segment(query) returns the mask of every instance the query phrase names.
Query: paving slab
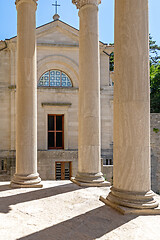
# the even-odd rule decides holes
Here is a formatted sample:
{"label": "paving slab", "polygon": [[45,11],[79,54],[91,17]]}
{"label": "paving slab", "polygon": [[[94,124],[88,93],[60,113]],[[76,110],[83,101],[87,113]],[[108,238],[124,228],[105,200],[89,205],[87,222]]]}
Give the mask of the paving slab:
{"label": "paving slab", "polygon": [[[28,189],[24,188],[18,189],[10,189],[9,182],[0,182],[0,239],[3,240],[96,240],[94,239],[106,240],[160,240],[160,215],[154,215],[138,216],[133,214],[131,215],[123,215],[98,200],[100,196],[106,197],[109,191],[109,187],[80,187],[69,181],[43,181],[43,188],[41,189],[32,188]],[[160,197],[158,194],[156,197],[160,202]]]}

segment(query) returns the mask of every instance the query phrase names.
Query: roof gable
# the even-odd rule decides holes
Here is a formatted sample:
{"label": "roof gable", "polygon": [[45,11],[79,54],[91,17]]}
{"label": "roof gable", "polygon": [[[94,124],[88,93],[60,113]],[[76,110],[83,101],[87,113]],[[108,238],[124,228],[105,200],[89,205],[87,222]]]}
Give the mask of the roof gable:
{"label": "roof gable", "polygon": [[[79,30],[75,28],[60,20],[57,20],[50,22],[41,26],[36,28],[36,36],[37,42],[39,46],[48,45],[53,45],[78,46],[79,44]],[[99,45],[102,53],[104,49],[108,51],[109,50],[108,54],[110,54],[112,52],[110,48],[113,47],[100,41],[99,40]],[[9,39],[6,39],[8,43],[12,43],[16,44],[17,40],[17,36],[16,36]]]}
{"label": "roof gable", "polygon": [[79,31],[76,29],[63,22],[59,20],[57,20],[49,23],[38,28],[36,30],[37,43],[60,44],[71,45],[69,44],[78,45],[79,39]]}

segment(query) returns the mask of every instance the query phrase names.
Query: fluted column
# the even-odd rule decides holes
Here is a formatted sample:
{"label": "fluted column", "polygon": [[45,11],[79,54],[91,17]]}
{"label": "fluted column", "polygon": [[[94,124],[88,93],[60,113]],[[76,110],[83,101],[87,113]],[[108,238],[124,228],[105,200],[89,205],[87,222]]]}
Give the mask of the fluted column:
{"label": "fluted column", "polygon": [[78,147],[78,172],[74,181],[75,182],[80,185],[98,186],[104,183],[104,179],[101,170],[101,162],[100,157],[101,157],[100,134],[100,71],[99,48],[99,43],[98,20],[98,4],[102,1],[98,0],[72,0],[79,10],[80,25],[79,38],[79,116]]}
{"label": "fluted column", "polygon": [[37,70],[36,61],[36,41],[35,37],[36,31],[36,27],[35,14],[37,6],[36,0],[16,0],[17,16],[17,71],[16,104],[16,172],[11,182],[11,187],[39,187],[43,186],[40,184],[41,180],[37,171],[37,87],[36,74]]}
{"label": "fluted column", "polygon": [[159,205],[154,199],[154,194],[151,190],[150,171],[151,171],[150,160],[150,98],[149,75],[149,43],[148,20],[148,0],[139,1],[139,0],[130,1],[126,0],[115,0],[115,70],[114,93],[114,138],[113,159],[114,163],[113,172],[113,186],[110,193],[107,198],[108,202],[136,209],[146,209],[155,208]]}

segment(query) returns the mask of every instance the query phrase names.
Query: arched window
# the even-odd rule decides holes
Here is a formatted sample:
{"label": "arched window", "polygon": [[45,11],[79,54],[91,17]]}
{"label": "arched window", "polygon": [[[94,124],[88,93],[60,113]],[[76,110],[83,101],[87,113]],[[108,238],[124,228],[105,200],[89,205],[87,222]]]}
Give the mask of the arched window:
{"label": "arched window", "polygon": [[50,70],[46,72],[40,77],[40,78],[38,82],[38,86],[44,86],[48,87],[46,86],[53,87],[72,87],[72,83],[70,78],[63,72],[59,70]]}

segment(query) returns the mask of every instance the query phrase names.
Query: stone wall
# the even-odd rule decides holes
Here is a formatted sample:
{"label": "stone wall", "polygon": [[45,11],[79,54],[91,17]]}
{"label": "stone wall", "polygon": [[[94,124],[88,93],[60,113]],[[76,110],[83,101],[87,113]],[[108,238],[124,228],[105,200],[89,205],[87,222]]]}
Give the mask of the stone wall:
{"label": "stone wall", "polygon": [[113,165],[103,165],[103,167],[102,171],[104,175],[105,180],[110,182],[112,186],[113,182]]}
{"label": "stone wall", "polygon": [[160,193],[160,113],[152,113],[151,116],[151,129],[150,127],[151,133],[151,174],[152,190],[153,190],[158,193]]}
{"label": "stone wall", "polygon": [[12,176],[14,175],[15,171],[15,157],[16,153],[15,151],[1,150],[0,151],[0,181],[10,181]]}
{"label": "stone wall", "polygon": [[10,92],[8,88],[8,85],[10,85],[10,52],[7,50],[3,50],[5,51],[0,51],[0,150],[9,150],[10,146]]}
{"label": "stone wall", "polygon": [[39,173],[42,180],[55,180],[55,163],[56,161],[67,162],[72,162],[72,176],[75,176],[77,172],[78,164],[78,152],[76,151],[54,150],[50,150],[52,151],[38,151],[38,173]]}
{"label": "stone wall", "polygon": [[[43,180],[50,179],[55,179],[55,162],[56,160],[61,161],[71,161],[72,163],[72,175],[75,176],[77,171],[78,161],[78,155],[76,149],[75,151],[67,150],[55,151],[46,151],[42,150],[44,151],[38,151],[38,171],[40,175]],[[155,192],[160,193],[160,113],[154,113],[152,114],[151,115],[151,174],[152,190]],[[10,180],[11,176],[13,176],[13,175],[15,171],[15,151],[7,151],[1,150],[0,153],[0,161],[4,161],[4,163],[7,167],[4,171],[0,171],[0,181],[6,180]],[[103,165],[103,170],[102,170],[106,179],[112,183],[113,177],[113,165],[108,165],[110,166]],[[102,151],[102,155],[104,159],[105,157],[104,155],[111,157],[111,151],[107,152],[107,153]]]}
{"label": "stone wall", "polygon": [[[78,164],[78,151],[76,150],[50,150],[52,151],[39,150],[37,156],[37,162],[38,172],[42,180],[55,180],[55,165],[56,161],[67,162],[72,162],[72,176],[75,176],[77,172]],[[0,149],[0,165],[2,169],[2,160],[4,166],[3,171],[1,168],[0,171],[0,181],[10,181],[13,176],[15,172],[16,166],[15,168],[16,158],[16,151],[1,151]]]}

